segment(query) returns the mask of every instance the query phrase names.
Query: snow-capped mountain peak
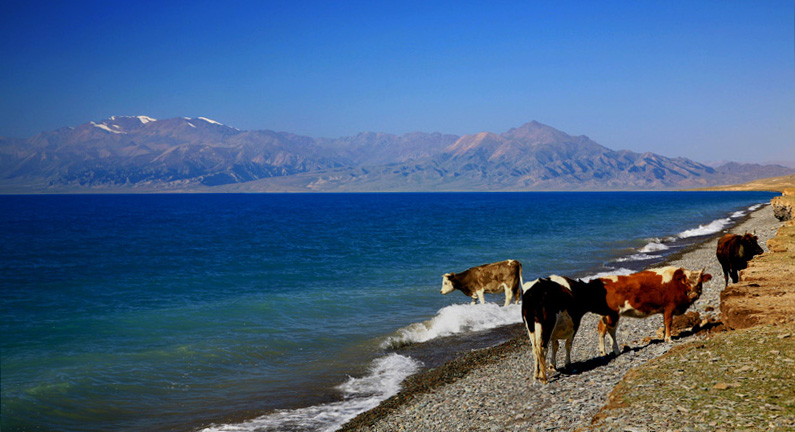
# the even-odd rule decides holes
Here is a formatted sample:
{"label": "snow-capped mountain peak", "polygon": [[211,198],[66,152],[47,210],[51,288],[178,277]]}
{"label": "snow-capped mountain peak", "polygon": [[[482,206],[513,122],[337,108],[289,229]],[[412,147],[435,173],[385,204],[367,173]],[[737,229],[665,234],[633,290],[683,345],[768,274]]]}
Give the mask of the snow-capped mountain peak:
{"label": "snow-capped mountain peak", "polygon": [[108,119],[111,121],[116,121],[122,119],[135,119],[139,120],[142,124],[144,124],[157,121],[158,120],[151,117],[143,115],[138,115],[140,116],[112,116]]}
{"label": "snow-capped mountain peak", "polygon": [[154,122],[158,120],[155,119],[147,116],[140,115],[142,116],[136,116],[137,119],[141,121],[141,123],[145,124],[150,122]]}

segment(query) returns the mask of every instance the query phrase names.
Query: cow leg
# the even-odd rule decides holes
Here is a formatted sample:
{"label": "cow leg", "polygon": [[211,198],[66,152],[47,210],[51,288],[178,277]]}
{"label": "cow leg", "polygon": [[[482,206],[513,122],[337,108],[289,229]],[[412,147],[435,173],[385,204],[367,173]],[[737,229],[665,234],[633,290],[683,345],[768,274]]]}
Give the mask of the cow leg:
{"label": "cow leg", "polygon": [[541,339],[541,329],[539,323],[534,323],[532,331],[526,318],[523,315],[523,320],[530,340],[533,358],[534,380],[542,379],[545,383],[546,378],[542,368],[544,367],[544,351]]}
{"label": "cow leg", "polygon": [[618,322],[618,316],[617,313],[615,317],[609,316],[603,316],[598,323],[599,343],[599,352],[602,356],[606,355],[605,344],[605,334],[608,332],[612,340],[613,352],[617,356],[619,353],[616,337],[616,333]]}
{"label": "cow leg", "polygon": [[558,340],[553,338],[550,342],[551,346],[551,355],[550,359],[551,363],[550,366],[550,370],[557,370],[556,363],[557,354],[559,341]]}
{"label": "cow leg", "polygon": [[477,296],[479,300],[480,304],[485,304],[484,291],[482,290],[478,290],[477,292]]}
{"label": "cow leg", "polygon": [[598,349],[601,356],[606,356],[605,347],[605,340],[606,325],[604,322],[604,316],[598,321],[598,337],[599,345]]}
{"label": "cow leg", "polygon": [[730,275],[733,283],[737,283],[739,278],[738,273],[739,272],[735,269],[733,269],[730,271]]}
{"label": "cow leg", "polygon": [[572,331],[570,335],[566,338],[565,343],[566,354],[565,361],[565,367],[568,369],[571,365],[571,350],[574,338],[578,330],[580,323],[581,317],[575,315],[572,320]]}
{"label": "cow leg", "polygon": [[549,337],[544,335],[544,326],[538,322],[534,322],[532,332],[530,329],[530,323],[525,319],[525,326],[527,329],[527,333],[530,338],[530,342],[533,348],[533,359],[536,361],[533,369],[533,379],[540,380],[543,384],[547,384],[547,363],[546,359],[547,355],[547,343],[549,343]]}
{"label": "cow leg", "polygon": [[511,289],[509,288],[507,284],[503,283],[502,286],[504,289],[505,296],[505,300],[504,307],[510,305],[511,301],[513,298],[513,293]]}
{"label": "cow leg", "polygon": [[725,284],[724,289],[728,287],[728,281],[730,269],[728,265],[726,265],[722,262],[720,262],[724,277]]}
{"label": "cow leg", "polygon": [[531,351],[533,358],[534,380],[537,375],[537,362],[535,358],[535,340],[533,332],[527,322],[523,315],[523,320],[527,332],[531,347]]}
{"label": "cow leg", "polygon": [[534,331],[530,332],[528,327],[528,333],[530,337],[534,359],[534,379],[541,380],[544,385],[547,381],[546,372],[546,347],[543,341],[543,335],[541,323],[534,323]]}
{"label": "cow leg", "polygon": [[565,340],[565,346],[566,354],[565,352],[566,357],[565,358],[565,367],[568,368],[571,366],[571,350],[573,339],[573,334],[571,337]]}
{"label": "cow leg", "polygon": [[664,340],[667,344],[672,342],[671,335],[672,320],[673,314],[673,309],[666,309],[663,314],[664,320]]}
{"label": "cow leg", "polygon": [[612,344],[613,350],[614,355],[619,355],[619,347],[618,347],[616,334],[617,332],[618,320],[616,320],[614,325],[612,327],[608,327],[607,329],[610,336],[612,340]]}

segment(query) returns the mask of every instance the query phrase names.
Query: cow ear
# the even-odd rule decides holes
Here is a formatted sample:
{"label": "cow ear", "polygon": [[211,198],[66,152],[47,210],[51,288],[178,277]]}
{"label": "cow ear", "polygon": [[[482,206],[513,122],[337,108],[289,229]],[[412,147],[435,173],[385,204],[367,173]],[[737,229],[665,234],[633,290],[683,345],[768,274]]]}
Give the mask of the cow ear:
{"label": "cow ear", "polygon": [[702,274],[701,278],[701,282],[705,282],[704,283],[709,281],[712,279],[712,275],[710,274]]}
{"label": "cow ear", "polygon": [[683,268],[678,268],[674,273],[673,277],[671,278],[674,280],[688,282],[687,274],[685,272]]}

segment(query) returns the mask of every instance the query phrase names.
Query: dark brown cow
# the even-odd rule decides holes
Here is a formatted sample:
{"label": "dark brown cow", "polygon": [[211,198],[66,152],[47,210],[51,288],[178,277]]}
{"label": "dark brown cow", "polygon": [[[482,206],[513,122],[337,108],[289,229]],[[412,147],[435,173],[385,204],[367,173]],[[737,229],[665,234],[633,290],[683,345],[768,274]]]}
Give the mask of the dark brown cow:
{"label": "dark brown cow", "polygon": [[448,273],[443,275],[441,294],[447,294],[455,290],[459,290],[472,299],[472,305],[479,299],[481,304],[485,303],[484,293],[494,293],[505,292],[505,306],[509,305],[514,297],[518,303],[520,296],[521,284],[521,262],[514,260],[507,260],[500,262],[487,264],[471,268],[459,273]]}
{"label": "dark brown cow", "polygon": [[764,250],[758,245],[758,237],[752,234],[747,233],[742,236],[733,234],[726,234],[718,241],[716,255],[721,265],[723,271],[725,283],[725,289],[728,285],[728,280],[730,275],[733,283],[737,283],[739,278],[738,271],[746,268],[748,262],[756,255],[764,254]]}
{"label": "dark brown cow", "polygon": [[617,355],[619,351],[615,335],[620,315],[640,318],[644,318],[654,314],[663,314],[665,330],[665,342],[671,342],[671,326],[673,315],[679,315],[685,312],[690,305],[700,297],[703,283],[711,280],[712,276],[704,273],[704,269],[698,272],[676,267],[665,267],[622,276],[614,276],[598,278],[603,284],[606,294],[606,301],[612,312],[603,316],[598,325],[599,337],[599,352],[605,356],[605,332],[609,333],[613,343],[613,352]]}
{"label": "dark brown cow", "polygon": [[558,341],[565,340],[566,357],[564,362],[567,367],[571,364],[571,352],[572,342],[584,314],[588,312],[607,314],[612,312],[606,304],[606,294],[602,282],[598,279],[587,282],[554,275],[547,278],[538,279],[525,285],[522,300],[522,317],[532,345],[534,360],[534,378],[546,384],[547,380],[546,354],[548,345],[552,341],[551,368],[556,369]]}

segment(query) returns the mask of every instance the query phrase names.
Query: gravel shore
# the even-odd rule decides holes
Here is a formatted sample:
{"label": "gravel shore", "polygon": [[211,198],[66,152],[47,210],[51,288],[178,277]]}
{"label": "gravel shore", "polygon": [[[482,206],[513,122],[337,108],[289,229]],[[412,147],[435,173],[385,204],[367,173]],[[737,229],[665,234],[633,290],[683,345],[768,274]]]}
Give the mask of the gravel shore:
{"label": "gravel shore", "polygon": [[[608,394],[629,370],[663,354],[675,346],[704,338],[699,335],[676,337],[671,345],[663,342],[656,334],[662,326],[662,314],[645,319],[622,318],[617,332],[618,342],[623,351],[618,357],[599,357],[596,331],[598,316],[587,313],[575,338],[572,351],[572,368],[549,374],[549,382],[545,387],[532,379],[532,359],[527,336],[523,334],[500,346],[469,354],[435,370],[423,372],[407,381],[402,392],[375,409],[361,415],[344,426],[342,430],[359,431],[534,431],[589,429],[593,417],[606,402]],[[719,234],[672,257],[665,264],[698,270],[704,267],[714,278],[704,285],[702,296],[689,310],[698,312],[702,318],[719,319],[720,292],[724,283],[720,266],[715,257],[716,240],[724,233]],[[733,233],[755,232],[759,237],[759,244],[767,251],[766,243],[782,224],[774,217],[772,207],[766,205],[729,230]],[[558,364],[563,365],[564,349],[558,351]]]}

